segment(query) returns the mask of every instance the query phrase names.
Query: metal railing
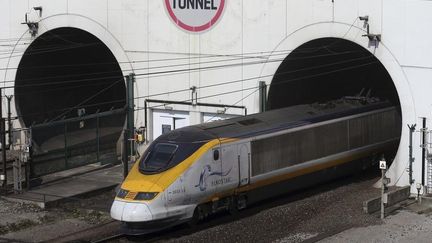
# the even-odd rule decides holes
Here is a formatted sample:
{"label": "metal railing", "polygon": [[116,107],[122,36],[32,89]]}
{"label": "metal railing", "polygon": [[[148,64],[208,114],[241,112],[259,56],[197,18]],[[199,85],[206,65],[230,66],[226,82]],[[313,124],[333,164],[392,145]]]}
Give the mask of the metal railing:
{"label": "metal railing", "polygon": [[45,175],[82,166],[99,162],[103,164],[114,163],[118,163],[117,143],[121,136],[123,129],[125,118],[125,109],[118,109],[105,112],[53,122],[45,124],[37,125],[31,127],[32,141],[32,152],[30,166],[30,175],[31,179],[37,178]]}

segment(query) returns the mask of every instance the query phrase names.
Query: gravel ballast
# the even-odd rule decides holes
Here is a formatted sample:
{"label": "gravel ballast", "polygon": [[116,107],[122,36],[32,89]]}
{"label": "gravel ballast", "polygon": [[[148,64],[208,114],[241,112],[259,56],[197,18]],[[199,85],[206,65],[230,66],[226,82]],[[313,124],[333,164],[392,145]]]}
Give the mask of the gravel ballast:
{"label": "gravel ballast", "polygon": [[318,240],[319,237],[324,237],[335,234],[350,228],[381,224],[383,222],[375,216],[364,214],[362,208],[363,201],[378,196],[380,191],[372,186],[378,179],[375,173],[370,173],[360,176],[355,176],[287,195],[282,197],[265,201],[242,212],[239,218],[234,218],[228,215],[214,220],[222,223],[216,225],[212,222],[204,222],[204,229],[197,232],[185,235],[176,235],[164,237],[163,241],[174,242],[273,242],[300,242],[310,239]]}
{"label": "gravel ballast", "polygon": [[[363,213],[362,202],[380,195],[380,190],[373,187],[379,178],[377,172],[370,171],[362,175],[353,176],[261,202],[248,208],[233,216],[226,213],[218,215],[193,228],[184,225],[149,236],[117,239],[111,242],[147,241],[156,242],[273,242],[277,243],[294,242],[315,242],[319,241],[328,242],[383,242],[408,241],[421,242],[431,236],[432,224],[430,216],[402,211],[387,218],[383,221],[376,216]],[[113,190],[97,195],[63,205],[55,209],[44,211],[32,206],[7,202],[0,200],[1,227],[0,238],[17,239],[36,242],[51,239],[57,239],[67,232],[73,234],[110,220],[109,215],[109,210],[114,194]],[[94,240],[104,236],[112,235],[118,232],[118,228],[104,227],[95,232],[89,232],[80,238],[80,234],[70,239],[77,240]],[[14,223],[22,228],[7,229],[8,224]],[[26,219],[30,219],[22,224],[18,223]],[[419,236],[419,241],[412,240]]]}

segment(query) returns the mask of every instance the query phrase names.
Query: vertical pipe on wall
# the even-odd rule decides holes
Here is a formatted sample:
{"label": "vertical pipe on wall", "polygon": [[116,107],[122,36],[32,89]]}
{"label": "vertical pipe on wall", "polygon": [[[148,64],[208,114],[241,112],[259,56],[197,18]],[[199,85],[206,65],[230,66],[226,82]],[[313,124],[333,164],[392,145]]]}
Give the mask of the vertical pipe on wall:
{"label": "vertical pipe on wall", "polygon": [[0,128],[1,135],[1,140],[2,148],[1,146],[2,152],[3,170],[2,169],[3,179],[3,188],[6,188],[7,186],[7,169],[6,150],[6,135],[5,124],[5,120],[2,116],[0,121],[1,129]]}
{"label": "vertical pipe on wall", "polygon": [[12,143],[12,127],[11,110],[11,103],[13,96],[11,95],[9,96],[4,96],[7,98],[8,106],[8,111],[7,115],[8,123],[8,147],[9,149]]}
{"label": "vertical pipe on wall", "polygon": [[260,103],[259,108],[259,112],[265,112],[266,110],[267,92],[267,86],[265,82],[264,81],[260,81],[259,84],[259,101]]}
{"label": "vertical pipe on wall", "polygon": [[149,138],[148,137],[148,130],[149,132],[148,126],[148,122],[147,118],[148,114],[147,111],[148,113],[147,108],[148,110],[147,103],[147,99],[144,99],[144,119],[145,139],[146,143],[147,143]]}
{"label": "vertical pipe on wall", "polygon": [[135,155],[135,147],[133,142],[132,139],[134,139],[135,129],[135,125],[134,123],[135,119],[134,114],[135,110],[134,99],[135,101],[134,92],[135,75],[136,74],[132,73],[130,74],[129,83],[127,84],[128,96],[128,103],[127,101],[128,109],[128,126],[127,128],[129,132],[130,145],[131,145],[130,149],[131,153],[131,160],[134,153]]}
{"label": "vertical pipe on wall", "polygon": [[408,125],[409,130],[410,128],[409,141],[409,184],[413,184],[414,183],[413,176],[413,164],[415,159],[413,157],[412,151],[413,151],[412,147],[413,141],[413,133],[415,132],[416,124],[412,125]]}
{"label": "vertical pipe on wall", "polygon": [[425,172],[426,154],[427,145],[426,136],[427,129],[426,126],[426,118],[422,118],[423,122],[422,133],[422,183],[421,181],[423,188],[425,184]]}
{"label": "vertical pipe on wall", "polygon": [[134,92],[133,85],[135,77],[136,76],[132,73],[127,76],[126,75],[127,100],[127,104],[126,111],[127,115],[126,122],[126,128],[124,132],[123,141],[123,164],[124,168],[123,169],[125,179],[127,177],[129,168],[128,167],[129,160],[128,155],[129,151],[131,151],[131,158],[134,151],[134,149],[129,140],[132,139],[134,132]]}
{"label": "vertical pipe on wall", "polygon": [[5,132],[5,122],[2,116],[3,112],[3,106],[2,108],[3,102],[2,104],[3,99],[1,95],[2,94],[2,90],[0,87],[0,130],[1,140],[2,148],[1,146],[2,152],[2,158],[3,164],[2,173],[3,185],[2,185],[4,189],[7,187],[7,176],[6,156],[6,152],[5,139],[6,141]]}

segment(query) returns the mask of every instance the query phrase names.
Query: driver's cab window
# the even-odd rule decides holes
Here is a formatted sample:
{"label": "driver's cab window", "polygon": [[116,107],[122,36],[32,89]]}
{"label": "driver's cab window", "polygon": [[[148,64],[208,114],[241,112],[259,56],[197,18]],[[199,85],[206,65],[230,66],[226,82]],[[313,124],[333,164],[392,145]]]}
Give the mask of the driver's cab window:
{"label": "driver's cab window", "polygon": [[147,157],[144,162],[144,168],[147,170],[160,170],[168,166],[172,159],[178,147],[177,145],[160,143],[158,144],[156,144],[156,145]]}

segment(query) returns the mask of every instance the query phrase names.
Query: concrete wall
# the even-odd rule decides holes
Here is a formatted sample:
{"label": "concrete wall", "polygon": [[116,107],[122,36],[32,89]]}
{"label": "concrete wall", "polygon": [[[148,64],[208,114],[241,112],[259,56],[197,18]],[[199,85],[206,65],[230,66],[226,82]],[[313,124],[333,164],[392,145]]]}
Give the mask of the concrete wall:
{"label": "concrete wall", "polygon": [[[258,81],[265,81],[270,84],[274,73],[282,60],[273,62],[255,58],[238,59],[234,54],[252,56],[262,52],[280,52],[294,49],[307,41],[323,37],[337,37],[355,42],[376,55],[391,75],[399,94],[403,113],[402,140],[395,162],[388,174],[397,185],[405,185],[409,182],[405,170],[408,165],[408,124],[420,123],[419,117],[431,118],[432,99],[428,91],[432,86],[432,29],[432,1],[411,0],[227,0],[226,9],[218,24],[208,31],[198,34],[192,34],[178,28],[170,19],[161,0],[70,0],[0,0],[1,11],[0,20],[0,78],[4,87],[12,85],[21,55],[31,41],[27,26],[21,24],[27,11],[40,25],[39,34],[60,27],[75,27],[88,31],[104,42],[114,54],[126,74],[133,72],[137,73],[136,95],[155,99],[186,100],[190,98],[190,91],[158,96],[154,94],[186,89],[195,86],[200,87],[225,82],[245,79],[245,81],[198,90],[198,97],[213,96],[200,101],[210,103],[245,105],[250,113],[258,112]],[[382,34],[382,41],[377,48],[369,45],[362,22],[357,17],[368,14],[372,33]],[[174,110],[185,110],[191,112],[190,123],[201,122],[203,112],[216,113],[216,108],[174,106]],[[414,166],[416,183],[421,181],[421,152],[419,146],[419,134],[415,133],[414,148],[416,160]],[[242,64],[242,65],[206,70],[179,72],[174,75],[164,74],[151,74],[176,69],[189,69],[230,64]],[[35,6],[43,6],[43,15],[39,19],[31,9]],[[137,111],[137,126],[143,125],[144,112]],[[236,90],[241,91],[221,96],[212,95]],[[229,109],[227,113],[242,114],[241,110]],[[215,54],[227,56],[209,58],[203,54]],[[136,103],[137,108],[143,107],[143,99]],[[13,89],[6,89],[3,94],[13,94]],[[163,62],[150,62],[150,60],[171,59]],[[260,63],[251,65],[252,60]]]}

